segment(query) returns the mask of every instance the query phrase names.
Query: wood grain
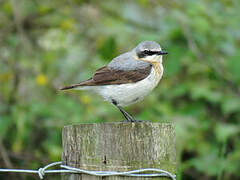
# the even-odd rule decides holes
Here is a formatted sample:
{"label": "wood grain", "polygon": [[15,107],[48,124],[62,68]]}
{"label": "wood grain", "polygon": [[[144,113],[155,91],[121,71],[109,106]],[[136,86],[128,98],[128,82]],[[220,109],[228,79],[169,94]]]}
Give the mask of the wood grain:
{"label": "wood grain", "polygon": [[[62,160],[63,164],[74,167],[91,170],[127,171],[142,168],[160,168],[168,171],[172,173],[176,173],[176,158],[175,137],[175,133],[173,125],[169,123],[151,123],[147,122],[145,123],[109,123],[87,124],[73,125],[64,127],[63,132],[63,147]],[[99,177],[77,174],[67,175],[63,176],[63,180],[83,180],[90,179],[94,180],[98,179],[117,180],[142,179],[144,178],[122,177],[123,176],[103,177]],[[153,178],[156,179],[165,179],[163,178]],[[152,178],[145,178],[144,180],[150,179]]]}

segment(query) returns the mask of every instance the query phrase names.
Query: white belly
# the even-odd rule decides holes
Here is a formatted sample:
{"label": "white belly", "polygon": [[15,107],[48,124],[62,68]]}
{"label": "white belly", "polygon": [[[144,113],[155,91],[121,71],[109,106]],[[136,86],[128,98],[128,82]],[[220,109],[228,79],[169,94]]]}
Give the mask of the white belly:
{"label": "white belly", "polygon": [[112,100],[114,100],[121,106],[126,106],[134,103],[140,100],[141,100],[154,89],[157,85],[162,76],[163,72],[163,68],[161,64],[160,69],[161,69],[160,74],[156,73],[155,72],[154,68],[152,68],[151,72],[148,77],[136,83],[123,84],[119,85],[112,85],[96,86],[92,87],[88,86],[89,87],[85,89],[90,89],[103,96],[106,101],[112,102]]}

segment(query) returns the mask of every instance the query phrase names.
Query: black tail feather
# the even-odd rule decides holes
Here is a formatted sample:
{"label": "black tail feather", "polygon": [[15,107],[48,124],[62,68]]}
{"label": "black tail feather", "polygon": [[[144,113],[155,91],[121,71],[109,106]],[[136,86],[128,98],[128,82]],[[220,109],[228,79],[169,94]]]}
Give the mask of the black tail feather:
{"label": "black tail feather", "polygon": [[80,85],[70,85],[72,86],[68,86],[61,88],[59,89],[61,90],[66,90],[75,88],[76,87]]}

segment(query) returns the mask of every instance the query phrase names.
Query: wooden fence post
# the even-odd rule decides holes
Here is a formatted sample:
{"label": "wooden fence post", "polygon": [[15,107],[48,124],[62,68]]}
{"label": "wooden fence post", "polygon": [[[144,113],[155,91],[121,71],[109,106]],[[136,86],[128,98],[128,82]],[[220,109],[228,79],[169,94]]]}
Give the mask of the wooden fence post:
{"label": "wooden fence post", "polygon": [[[89,170],[128,171],[143,168],[160,168],[175,174],[176,172],[176,158],[175,135],[174,126],[170,123],[159,123],[142,122],[138,123],[102,123],[86,124],[72,125],[64,127],[62,138],[63,144],[62,163],[69,166]],[[108,180],[124,180],[143,179],[145,180],[153,178],[142,178],[118,176],[104,177],[99,177],[82,174],[66,174],[62,176],[62,180],[99,180],[103,179]],[[152,179],[169,179],[160,177]]]}

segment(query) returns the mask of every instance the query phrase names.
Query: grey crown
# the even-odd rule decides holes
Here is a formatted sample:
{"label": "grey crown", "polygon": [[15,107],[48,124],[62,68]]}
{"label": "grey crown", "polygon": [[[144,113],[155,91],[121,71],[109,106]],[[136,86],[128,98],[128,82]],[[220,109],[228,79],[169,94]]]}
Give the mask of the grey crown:
{"label": "grey crown", "polygon": [[160,51],[161,49],[160,45],[157,43],[153,41],[145,41],[143,42],[142,42],[136,47],[131,51],[123,54],[115,58],[107,65],[110,69],[121,70],[130,70],[143,69],[151,65],[150,63],[144,61],[136,60],[135,58],[138,52],[145,50]]}

